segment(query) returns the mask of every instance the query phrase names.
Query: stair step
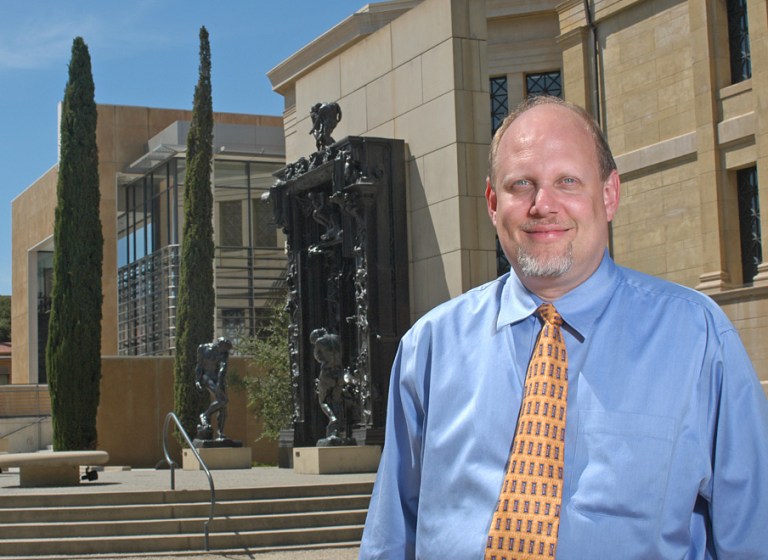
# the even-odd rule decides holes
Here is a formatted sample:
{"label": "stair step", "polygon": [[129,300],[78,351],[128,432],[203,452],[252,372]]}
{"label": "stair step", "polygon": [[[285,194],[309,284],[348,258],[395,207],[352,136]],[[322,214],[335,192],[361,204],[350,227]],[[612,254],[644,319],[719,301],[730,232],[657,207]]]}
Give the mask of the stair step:
{"label": "stair step", "polygon": [[[65,538],[75,535],[79,537],[101,537],[112,536],[182,534],[187,533],[195,534],[201,533],[208,517],[193,517],[195,518],[158,519],[123,521],[101,521],[38,523],[17,523],[6,526],[0,526],[0,539],[5,540],[18,539]],[[295,528],[364,524],[367,509],[359,509],[310,513],[297,513],[285,515],[244,515],[233,517],[214,517],[210,527],[211,532],[237,532],[279,530]]]}
{"label": "stair step", "polygon": [[[196,534],[178,534],[156,535],[149,539],[142,535],[126,536],[57,538],[53,539],[38,538],[34,539],[10,539],[0,542],[0,557],[5,556],[24,557],[67,554],[74,555],[121,553],[139,553],[181,551],[200,551],[205,549],[203,531]],[[363,524],[344,526],[290,529],[271,531],[258,531],[211,533],[209,537],[209,549],[214,550],[306,545],[317,544],[329,544],[353,541],[359,542],[362,535]]]}
{"label": "stair step", "polygon": [[[157,490],[136,492],[98,492],[59,494],[48,493],[4,496],[0,504],[0,559],[28,559],[45,556],[123,555],[196,553],[205,550],[204,530],[211,510],[210,490]],[[210,551],[286,550],[359,545],[373,485],[372,481],[333,484],[319,484],[277,487],[228,488],[216,491],[214,517],[209,527],[208,543]]]}
{"label": "stair step", "polygon": [[[0,508],[0,525],[18,523],[48,522],[52,523],[76,522],[92,520],[117,521],[155,519],[172,519],[208,516],[211,502],[207,502],[184,502],[172,504],[142,503],[121,504],[117,507],[105,505],[66,507]],[[233,516],[247,514],[281,514],[305,511],[309,512],[342,509],[366,508],[370,499],[370,495],[362,495],[259,500],[217,501],[215,508],[215,516]]]}
{"label": "stair step", "polygon": [[[3,496],[0,510],[15,507],[56,507],[62,505],[70,506],[119,505],[127,505],[139,503],[176,503],[205,502],[210,500],[210,493],[209,489],[191,490],[180,489],[174,490],[162,490],[119,492],[66,493],[51,493]],[[363,494],[371,495],[373,482],[352,482],[335,484],[263,487],[251,487],[239,489],[228,488],[215,490],[217,501],[233,501],[346,495]]]}

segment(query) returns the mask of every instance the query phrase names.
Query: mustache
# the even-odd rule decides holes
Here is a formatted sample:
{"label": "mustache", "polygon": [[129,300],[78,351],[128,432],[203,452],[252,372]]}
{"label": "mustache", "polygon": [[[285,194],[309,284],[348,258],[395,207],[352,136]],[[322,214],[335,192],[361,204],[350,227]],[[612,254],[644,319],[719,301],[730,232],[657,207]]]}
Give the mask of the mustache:
{"label": "mustache", "polygon": [[570,220],[563,221],[555,219],[542,219],[540,220],[530,220],[521,224],[520,229],[525,232],[531,232],[539,230],[543,228],[557,229],[571,229],[576,225]]}

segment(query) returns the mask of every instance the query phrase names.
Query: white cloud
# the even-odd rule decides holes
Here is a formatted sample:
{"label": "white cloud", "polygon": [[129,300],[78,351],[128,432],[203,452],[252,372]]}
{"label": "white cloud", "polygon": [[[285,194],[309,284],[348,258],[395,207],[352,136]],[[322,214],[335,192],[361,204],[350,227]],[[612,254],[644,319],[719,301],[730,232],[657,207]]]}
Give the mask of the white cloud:
{"label": "white cloud", "polygon": [[156,34],[157,27],[151,3],[145,2],[119,3],[101,3],[83,2],[78,10],[68,3],[66,8],[57,2],[44,1],[32,6],[11,8],[0,20],[0,69],[41,69],[68,63],[73,38],[82,36],[94,56],[96,51],[101,59],[117,58],[158,47],[168,42],[168,36]]}

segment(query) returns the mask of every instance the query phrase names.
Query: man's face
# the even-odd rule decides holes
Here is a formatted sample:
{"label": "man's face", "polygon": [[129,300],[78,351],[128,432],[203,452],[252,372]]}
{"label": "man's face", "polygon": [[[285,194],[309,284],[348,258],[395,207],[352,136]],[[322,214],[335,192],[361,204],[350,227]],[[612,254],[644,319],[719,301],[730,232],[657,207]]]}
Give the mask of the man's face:
{"label": "man's face", "polygon": [[584,282],[598,267],[608,240],[608,222],[613,219],[619,201],[619,177],[614,170],[606,181],[601,180],[595,143],[585,124],[577,115],[565,107],[554,105],[540,105],[530,109],[518,117],[504,133],[498,148],[494,173],[495,191],[488,182],[486,196],[489,214],[507,258],[525,286],[545,300],[554,300]]}

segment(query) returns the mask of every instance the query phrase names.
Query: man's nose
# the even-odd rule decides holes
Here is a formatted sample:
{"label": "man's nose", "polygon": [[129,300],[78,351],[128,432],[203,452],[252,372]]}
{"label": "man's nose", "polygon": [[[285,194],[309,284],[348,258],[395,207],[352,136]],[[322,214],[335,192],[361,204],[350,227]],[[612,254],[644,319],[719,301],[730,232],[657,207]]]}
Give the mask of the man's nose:
{"label": "man's nose", "polygon": [[555,209],[557,204],[556,195],[553,188],[548,186],[539,186],[536,190],[531,208],[530,207],[529,215],[546,215],[552,213]]}

